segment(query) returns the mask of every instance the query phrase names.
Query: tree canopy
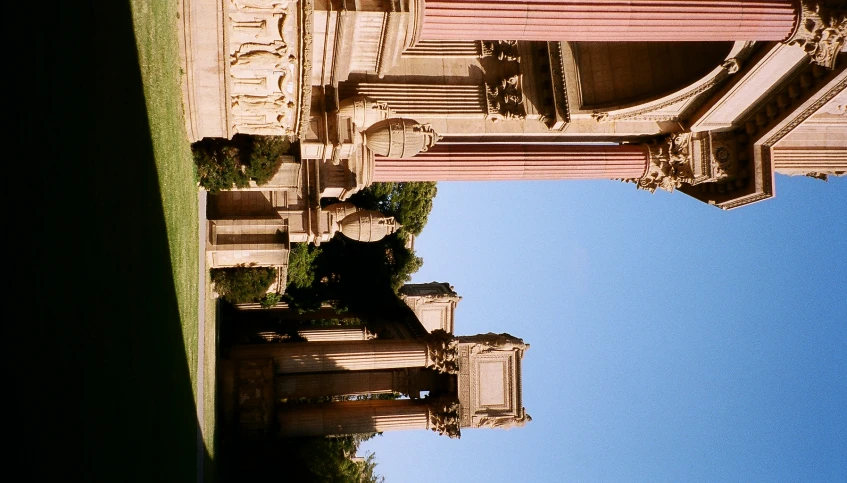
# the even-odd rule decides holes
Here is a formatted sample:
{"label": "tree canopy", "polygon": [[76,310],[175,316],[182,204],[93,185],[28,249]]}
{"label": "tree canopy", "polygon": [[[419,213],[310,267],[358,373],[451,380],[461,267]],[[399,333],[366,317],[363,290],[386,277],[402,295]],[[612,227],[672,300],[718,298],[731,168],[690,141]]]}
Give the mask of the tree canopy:
{"label": "tree canopy", "polygon": [[[318,252],[311,248],[307,264],[305,254],[298,254],[295,262],[289,265],[296,265],[296,278],[290,277],[285,297],[291,305],[302,310],[316,309],[322,302],[335,301],[342,307],[352,309],[380,298],[389,305],[391,299],[396,300],[396,292],[424,263],[408,245],[408,236],[419,234],[425,225],[437,190],[434,182],[411,182],[407,183],[377,183],[352,197],[351,201],[361,208],[378,210],[397,219],[404,226],[401,230],[377,242],[365,243],[353,241],[338,235],[329,242],[322,244]],[[313,274],[301,274],[311,266]],[[308,286],[303,282],[310,279],[312,283]]]}
{"label": "tree canopy", "polygon": [[231,139],[206,138],[193,144],[192,149],[200,184],[210,192],[215,193],[224,190],[247,187],[251,179],[259,185],[265,184],[277,173],[283,160],[282,156],[290,151],[291,143],[286,138],[278,136],[253,136],[238,134]]}
{"label": "tree canopy", "polygon": [[362,208],[377,210],[396,219],[403,227],[401,231],[413,235],[419,235],[427,222],[428,216],[432,208],[433,199],[437,193],[436,182],[391,182],[389,183],[376,183],[352,196],[350,201]]}

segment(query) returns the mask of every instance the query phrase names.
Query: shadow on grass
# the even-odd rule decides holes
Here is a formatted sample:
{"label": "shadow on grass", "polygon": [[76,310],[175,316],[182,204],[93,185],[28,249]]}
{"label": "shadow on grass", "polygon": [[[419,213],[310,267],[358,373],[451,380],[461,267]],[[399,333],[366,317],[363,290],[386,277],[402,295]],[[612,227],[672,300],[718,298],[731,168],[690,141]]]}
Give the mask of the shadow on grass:
{"label": "shadow on grass", "polygon": [[4,433],[19,453],[15,461],[31,479],[44,480],[47,474],[77,481],[196,481],[198,423],[184,348],[164,220],[129,6],[126,1],[105,1],[97,5],[64,2],[51,10],[13,18],[39,18],[46,22],[27,44],[16,78],[22,84],[8,92],[26,101],[13,121],[21,131],[10,141],[21,148],[21,153],[7,157],[24,176],[5,180],[21,191],[9,196],[16,248],[9,255],[16,268],[7,299],[4,340],[11,348],[4,352],[12,385],[6,397],[18,405],[7,416],[16,428]]}

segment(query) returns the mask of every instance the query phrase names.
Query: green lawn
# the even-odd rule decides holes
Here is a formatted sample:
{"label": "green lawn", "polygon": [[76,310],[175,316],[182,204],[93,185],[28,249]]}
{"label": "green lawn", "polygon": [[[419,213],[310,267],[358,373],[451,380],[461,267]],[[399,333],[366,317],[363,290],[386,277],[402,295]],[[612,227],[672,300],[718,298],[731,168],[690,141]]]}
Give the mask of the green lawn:
{"label": "green lawn", "polygon": [[[185,130],[180,84],[181,76],[177,35],[178,9],[176,0],[131,0],[132,15],[151,136],[159,182],[170,250],[172,268],[189,371],[195,396],[204,398],[205,419],[202,423],[204,440],[210,456],[214,455],[215,413],[215,307],[208,281],[203,308],[206,315],[205,334],[198,334],[198,311],[200,306],[198,252],[198,221],[196,172]],[[197,375],[198,337],[202,337],[205,356],[204,387],[199,389]],[[197,395],[202,388],[202,396]]]}
{"label": "green lawn", "polygon": [[191,378],[196,390],[196,382],[198,327],[198,229],[197,188],[193,161],[183,119],[180,84],[179,56],[176,26],[177,18],[177,2],[173,0],[131,0],[132,14],[148,116],[170,248],[172,267]]}

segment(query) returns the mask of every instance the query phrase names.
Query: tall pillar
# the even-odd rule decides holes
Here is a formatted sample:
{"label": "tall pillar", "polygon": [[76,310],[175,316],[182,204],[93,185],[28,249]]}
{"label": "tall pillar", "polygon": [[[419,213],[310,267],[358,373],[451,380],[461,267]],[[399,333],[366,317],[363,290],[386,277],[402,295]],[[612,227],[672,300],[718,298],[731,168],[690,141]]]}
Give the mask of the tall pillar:
{"label": "tall pillar", "polygon": [[363,371],[309,374],[278,375],[275,380],[275,394],[277,399],[286,398],[313,398],[329,396],[353,396],[373,394],[388,394],[392,393],[409,394],[410,379],[415,378],[414,370],[400,370]]}
{"label": "tall pillar", "polygon": [[443,116],[462,116],[487,114],[487,108],[484,85],[446,85],[371,83],[345,83],[340,86],[340,97],[345,98],[357,96],[365,96],[378,102],[388,104],[393,112],[399,115],[410,115],[431,114]]}
{"label": "tall pillar", "polygon": [[427,151],[408,159],[376,158],[373,180],[381,182],[398,181],[496,180],[602,179],[629,178],[641,178],[645,173],[649,159],[649,149],[644,145],[554,145],[532,144],[451,144],[442,142]]}
{"label": "tall pillar", "polygon": [[458,403],[437,400],[368,400],[296,405],[284,407],[279,411],[278,416],[281,437],[315,436],[380,432],[397,430],[428,429],[452,437],[459,437],[458,410]]}
{"label": "tall pillar", "polygon": [[477,40],[500,39],[554,41],[685,41],[786,40],[794,30],[799,11],[792,0],[679,0],[672,2],[663,0],[425,0],[424,15],[419,38],[423,40]]}
{"label": "tall pillar", "polygon": [[320,326],[307,329],[298,330],[298,335],[310,342],[335,341],[360,340],[368,340],[375,339],[376,335],[363,327],[324,326]]}
{"label": "tall pillar", "polygon": [[278,343],[239,345],[233,347],[231,357],[236,360],[273,358],[276,373],[290,373],[346,371],[376,370],[429,367],[441,372],[455,373],[457,369],[456,342],[446,334],[429,334],[426,339],[414,340],[378,340]]}

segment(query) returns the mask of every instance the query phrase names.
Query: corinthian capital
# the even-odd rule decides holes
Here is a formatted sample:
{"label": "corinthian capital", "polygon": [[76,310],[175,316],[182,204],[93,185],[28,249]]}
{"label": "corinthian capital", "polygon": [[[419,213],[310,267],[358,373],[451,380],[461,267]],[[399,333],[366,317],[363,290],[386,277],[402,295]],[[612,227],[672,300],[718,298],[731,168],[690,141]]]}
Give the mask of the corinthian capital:
{"label": "corinthian capital", "polygon": [[847,10],[842,2],[838,7],[831,7],[818,0],[801,0],[801,6],[795,30],[791,37],[784,42],[790,45],[800,45],[813,62],[829,69],[834,69],[836,58],[847,40]]}
{"label": "corinthian capital", "polygon": [[458,400],[452,398],[435,398],[428,402],[428,428],[440,435],[445,435],[451,438],[460,438],[460,433],[459,411],[460,407]]}
{"label": "corinthian capital", "polygon": [[694,181],[693,177],[691,139],[691,133],[682,133],[672,135],[661,141],[647,144],[649,151],[649,160],[646,174],[638,179],[628,179],[623,181],[636,183],[638,188],[653,192],[659,188],[670,192],[686,183],[690,184]]}
{"label": "corinthian capital", "polygon": [[458,373],[458,342],[452,335],[441,329],[436,329],[424,337],[427,347],[427,359],[426,366],[440,372],[454,374]]}

